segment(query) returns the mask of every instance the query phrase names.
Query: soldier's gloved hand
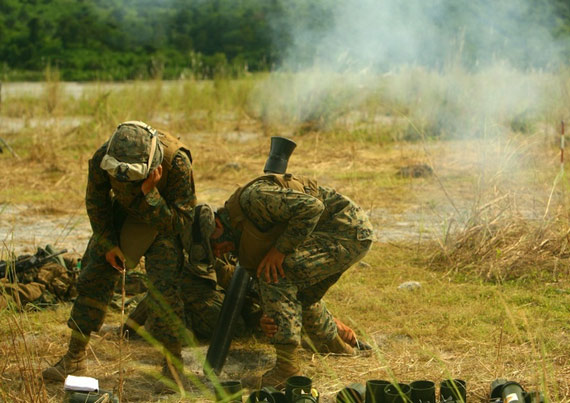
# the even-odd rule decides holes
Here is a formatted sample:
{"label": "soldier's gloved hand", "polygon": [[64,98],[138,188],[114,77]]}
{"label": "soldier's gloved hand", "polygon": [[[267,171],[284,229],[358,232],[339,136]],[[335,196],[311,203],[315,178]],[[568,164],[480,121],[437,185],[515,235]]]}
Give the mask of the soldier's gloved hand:
{"label": "soldier's gloved hand", "polygon": [[265,256],[259,265],[257,269],[257,277],[259,278],[263,275],[265,281],[269,283],[273,280],[274,283],[278,283],[279,277],[285,278],[285,274],[282,265],[285,255],[279,251],[274,247],[272,247]]}
{"label": "soldier's gloved hand", "polygon": [[109,264],[116,269],[121,272],[123,272],[125,265],[125,258],[123,253],[120,248],[117,246],[107,252],[105,256],[106,259]]}
{"label": "soldier's gloved hand", "polygon": [[276,333],[278,329],[278,327],[275,323],[273,319],[268,316],[264,314],[263,314],[261,318],[260,319],[260,327],[262,331],[268,338],[272,338]]}
{"label": "soldier's gloved hand", "polygon": [[156,185],[160,180],[162,176],[162,165],[159,165],[156,169],[152,171],[142,184],[141,189],[143,194],[145,195],[151,191]]}

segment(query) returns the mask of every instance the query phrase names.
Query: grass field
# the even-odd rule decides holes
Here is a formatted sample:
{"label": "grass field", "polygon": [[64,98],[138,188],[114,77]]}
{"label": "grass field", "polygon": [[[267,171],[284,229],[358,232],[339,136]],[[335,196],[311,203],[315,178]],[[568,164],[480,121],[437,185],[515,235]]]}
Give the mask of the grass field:
{"label": "grass field", "polygon": [[[372,379],[399,381],[465,379],[469,402],[488,402],[491,382],[499,377],[518,382],[528,391],[541,391],[551,402],[570,403],[570,361],[569,180],[560,163],[560,123],[570,115],[570,77],[567,72],[522,74],[500,69],[477,75],[457,71],[441,74],[411,69],[376,77],[341,77],[329,75],[256,75],[237,80],[71,84],[52,79],[34,86],[4,83],[0,111],[0,137],[9,145],[0,156],[0,233],[2,254],[27,252],[51,242],[80,254],[85,249],[86,215],[83,202],[88,158],[121,121],[139,119],[174,133],[191,147],[199,201],[220,206],[237,186],[262,173],[272,134],[291,137],[298,145],[289,163],[289,171],[310,176],[352,198],[370,214],[378,240],[366,258],[348,271],[324,298],[333,314],[355,328],[362,339],[375,346],[371,355],[354,357],[318,356],[303,352],[303,371],[321,393],[321,402],[331,402],[342,387]],[[42,383],[39,372],[67,350],[69,304],[41,312],[4,310],[0,314],[0,402],[58,402],[63,398],[62,384]],[[118,390],[120,368],[125,369],[123,402],[182,401],[213,401],[211,383],[201,374],[205,345],[184,348],[185,365],[191,375],[189,396],[162,398],[152,394],[152,373],[159,368],[160,357],[142,341],[126,341],[118,354],[120,314],[111,310],[103,330],[92,339],[89,357],[90,375],[98,378],[103,389]],[[271,350],[262,336],[233,342],[222,380],[261,372],[271,364]],[[406,281],[418,281],[421,287],[411,290],[398,287]],[[38,230],[37,222],[56,223],[59,228]]]}

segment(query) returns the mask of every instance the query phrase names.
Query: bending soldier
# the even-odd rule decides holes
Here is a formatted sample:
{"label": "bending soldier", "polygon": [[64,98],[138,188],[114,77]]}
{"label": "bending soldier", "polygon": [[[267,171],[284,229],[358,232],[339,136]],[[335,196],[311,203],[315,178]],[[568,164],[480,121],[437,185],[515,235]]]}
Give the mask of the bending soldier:
{"label": "bending soldier", "polygon": [[[233,264],[228,260],[214,259],[209,242],[209,238],[214,231],[213,218],[214,213],[208,204],[200,204],[194,208],[195,221],[191,227],[193,244],[178,281],[179,285],[180,295],[184,305],[184,313],[182,319],[186,326],[198,339],[205,340],[210,339],[215,328],[224,298],[224,290],[228,285],[234,270]],[[152,323],[147,322],[148,317],[149,297],[148,292],[139,303],[134,311],[130,313],[123,329],[133,336],[141,325],[152,332]],[[252,298],[248,298],[249,302],[238,322],[238,327],[235,331],[237,336],[245,336],[249,329],[253,328],[261,315],[258,304]]]}
{"label": "bending soldier", "polygon": [[[180,323],[183,307],[178,290],[178,279],[184,258],[183,249],[191,246],[191,231],[187,230],[193,223],[193,209],[196,199],[189,148],[167,133],[158,131],[142,122],[132,121],[120,124],[109,140],[96,151],[90,161],[86,194],[86,206],[93,232],[82,260],[82,269],[77,284],[78,296],[74,304],[67,324],[72,331],[67,352],[57,364],[44,370],[43,375],[45,379],[64,380],[67,375],[84,370],[86,366],[86,349],[91,333],[100,329],[116,283],[125,267],[134,267],[143,254],[149,282],[151,307],[149,317],[154,338],[158,341],[165,356],[161,373],[166,380],[179,379],[174,368],[181,369],[181,339],[185,328]],[[160,382],[156,391],[165,390]]]}
{"label": "bending soldier", "polygon": [[236,190],[215,215],[215,229],[210,239],[214,255],[219,256],[229,252],[235,253],[241,265],[249,270],[258,281],[262,311],[276,325],[271,340],[276,349],[276,366],[262,376],[262,386],[283,386],[286,378],[300,373],[298,354],[302,327],[313,340],[321,340],[320,349],[336,353],[354,353],[353,348],[341,340],[334,319],[322,300],[327,291],[349,267],[361,259],[370,249],[373,239],[373,228],[364,211],[351,200],[331,188],[320,186],[314,181],[288,174],[271,174],[285,171],[289,156],[270,155],[265,167],[267,175],[259,177]]}
{"label": "bending soldier", "polygon": [[[211,338],[220,315],[225,294],[235,267],[233,259],[224,260],[216,259],[213,264],[213,268],[202,258],[203,248],[194,246],[191,254],[193,258],[186,264],[185,269],[179,279],[180,283],[181,297],[184,303],[184,318],[186,326],[199,340],[206,341]],[[262,316],[259,306],[259,294],[253,290],[249,290],[240,316],[238,317],[236,327],[233,331],[235,337],[242,337],[250,335],[254,329],[258,328],[269,338],[273,337],[277,328],[273,320],[266,315]],[[123,329],[127,337],[135,338],[139,327],[145,326],[148,316],[148,296],[146,292],[135,308],[129,315]],[[355,332],[337,318],[334,318],[340,338],[352,347],[356,347],[362,350],[371,348],[365,343],[357,339]],[[318,340],[303,340],[306,348],[318,348]],[[216,227],[213,221],[214,213],[210,206],[202,205],[202,211],[211,210],[212,221],[211,228]]]}

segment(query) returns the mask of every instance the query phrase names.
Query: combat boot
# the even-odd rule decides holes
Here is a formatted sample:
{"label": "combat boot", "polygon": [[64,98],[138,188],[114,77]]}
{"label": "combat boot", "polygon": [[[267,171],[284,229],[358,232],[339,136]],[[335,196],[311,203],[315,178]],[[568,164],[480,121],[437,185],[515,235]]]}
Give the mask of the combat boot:
{"label": "combat boot", "polygon": [[64,356],[54,365],[44,370],[42,373],[43,378],[47,380],[61,381],[65,381],[67,375],[74,374],[79,374],[86,369],[86,347],[89,341],[89,336],[73,331],[70,338],[68,350]]}
{"label": "combat boot", "polygon": [[298,360],[298,346],[290,344],[276,344],[275,346],[277,355],[275,367],[267,372],[262,376],[261,385],[263,387],[271,386],[280,389],[284,387],[287,379],[292,376],[300,375],[300,366]]}
{"label": "combat boot", "polygon": [[148,302],[148,296],[146,295],[140,300],[135,309],[129,315],[123,326],[123,337],[127,337],[132,340],[141,338],[137,331],[140,328],[144,326],[147,320],[149,311]]}
{"label": "combat boot", "polygon": [[177,393],[184,397],[185,393],[183,382],[183,362],[181,354],[174,355],[168,355],[164,360],[160,377],[155,384],[154,391],[157,394],[170,394]]}
{"label": "combat boot", "polygon": [[322,344],[319,349],[319,352],[326,353],[340,354],[347,355],[355,355],[355,350],[349,345],[342,340],[338,333],[333,339]]}

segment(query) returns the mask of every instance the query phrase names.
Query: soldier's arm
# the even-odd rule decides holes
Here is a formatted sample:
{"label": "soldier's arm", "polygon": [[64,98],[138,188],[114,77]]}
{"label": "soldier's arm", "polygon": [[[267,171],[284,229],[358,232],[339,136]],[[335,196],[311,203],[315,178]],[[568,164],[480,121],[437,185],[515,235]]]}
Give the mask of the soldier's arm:
{"label": "soldier's arm", "polygon": [[143,221],[148,223],[161,232],[169,232],[178,234],[182,233],[184,229],[191,225],[193,220],[193,208],[196,203],[195,186],[192,171],[191,163],[187,155],[180,150],[173,159],[172,166],[168,174],[166,189],[162,195],[156,187],[145,195],[134,200],[132,208]]}
{"label": "soldier's arm", "polygon": [[106,148],[106,144],[94,153],[93,157],[89,160],[88,177],[86,195],[86,207],[93,233],[93,239],[96,249],[99,253],[103,254],[118,245],[117,235],[114,230],[112,208],[110,194],[111,185],[107,173],[100,168],[101,159],[105,153]]}
{"label": "soldier's arm", "polygon": [[310,195],[290,189],[284,189],[274,184],[265,184],[257,186],[255,184],[246,189],[242,195],[241,204],[248,216],[253,218],[253,215],[275,224],[286,223],[286,228],[276,242],[275,246],[278,251],[285,254],[289,254],[311,234],[316,226],[324,209],[323,203],[318,199]]}

